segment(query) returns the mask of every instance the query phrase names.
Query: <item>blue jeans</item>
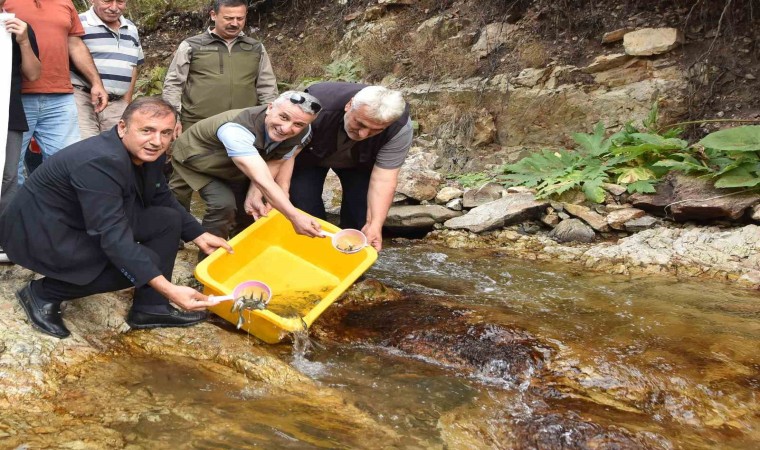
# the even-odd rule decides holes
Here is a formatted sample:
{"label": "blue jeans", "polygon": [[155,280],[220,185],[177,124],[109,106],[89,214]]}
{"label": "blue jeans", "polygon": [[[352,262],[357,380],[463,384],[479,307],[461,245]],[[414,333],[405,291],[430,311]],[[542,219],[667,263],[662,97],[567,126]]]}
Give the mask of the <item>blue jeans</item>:
{"label": "blue jeans", "polygon": [[73,94],[22,94],[22,101],[27,119],[29,130],[23,133],[21,152],[18,170],[18,184],[23,185],[26,173],[24,163],[24,157],[32,137],[34,137],[41,149],[43,161],[63,148],[79,141],[80,135],[77,118],[77,110]]}

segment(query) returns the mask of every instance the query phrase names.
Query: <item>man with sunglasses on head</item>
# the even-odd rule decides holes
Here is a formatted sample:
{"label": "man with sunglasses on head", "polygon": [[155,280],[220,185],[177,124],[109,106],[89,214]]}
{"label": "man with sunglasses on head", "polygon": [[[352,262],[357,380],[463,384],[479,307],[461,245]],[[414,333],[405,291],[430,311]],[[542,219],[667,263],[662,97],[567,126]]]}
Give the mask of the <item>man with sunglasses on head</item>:
{"label": "man with sunglasses on head", "polygon": [[[288,199],[288,191],[295,157],[312,138],[311,125],[321,108],[319,101],[305,92],[287,91],[279,96],[269,105],[228,111],[200,121],[184,132],[174,143],[172,165],[174,169],[168,186],[175,192],[198,191],[207,208],[202,223],[203,230],[225,239],[236,234],[274,207],[289,219],[297,233],[313,237],[321,236],[320,225],[314,218],[296,209]],[[182,203],[186,196],[177,196]]]}
{"label": "man with sunglasses on head", "polygon": [[325,178],[331,168],[339,178],[343,192],[340,215],[340,227],[359,229],[367,236],[368,243],[379,251],[382,247],[382,228],[395,193],[399,172],[411,145],[413,136],[408,106],[400,93],[380,86],[369,86],[353,83],[328,82],[311,85],[306,91],[319,99],[322,104],[322,112],[312,125],[314,138],[296,160],[290,189],[292,204],[316,217],[326,219],[326,214],[322,194]]}

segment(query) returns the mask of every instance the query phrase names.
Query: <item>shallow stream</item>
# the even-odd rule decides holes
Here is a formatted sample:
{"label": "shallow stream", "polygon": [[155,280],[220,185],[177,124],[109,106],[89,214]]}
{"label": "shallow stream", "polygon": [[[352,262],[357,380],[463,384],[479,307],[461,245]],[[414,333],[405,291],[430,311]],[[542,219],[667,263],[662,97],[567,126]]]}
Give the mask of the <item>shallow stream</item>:
{"label": "shallow stream", "polygon": [[[388,247],[367,275],[397,289],[472,310],[485,322],[522,329],[553,349],[545,367],[530,368],[520,384],[478,373],[465,375],[442,363],[383,345],[320,343],[309,345],[308,341],[271,346],[271,350],[304,374],[341,395],[380,424],[397,432],[404,448],[532,448],[522,433],[527,428],[536,447],[580,448],[568,422],[546,423],[547,416],[556,415],[614,430],[625,430],[640,448],[755,448],[760,439],[760,294],[706,282],[679,282],[669,278],[637,278],[586,274],[582,267],[555,266],[506,259],[493,251],[454,250],[420,245]],[[264,384],[232,377],[233,370],[209,363],[131,356],[101,363],[65,389],[61,407],[76,411],[91,407],[93,411],[119,403],[120,416],[134,415],[131,420],[112,419],[129,443],[152,448],[382,448],[387,446],[331,425],[331,414],[293,394],[283,393]],[[557,427],[565,427],[563,441],[539,439]],[[108,392],[107,401],[92,392]]]}

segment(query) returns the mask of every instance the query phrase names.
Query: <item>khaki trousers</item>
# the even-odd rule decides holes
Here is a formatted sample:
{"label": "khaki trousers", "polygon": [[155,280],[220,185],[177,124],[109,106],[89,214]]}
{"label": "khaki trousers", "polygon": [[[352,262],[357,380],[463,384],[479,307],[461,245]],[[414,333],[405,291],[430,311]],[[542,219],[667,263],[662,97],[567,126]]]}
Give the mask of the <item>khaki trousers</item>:
{"label": "khaki trousers", "polygon": [[109,103],[107,107],[99,113],[95,113],[91,100],[90,94],[82,90],[74,87],[74,97],[78,113],[78,123],[82,140],[99,134],[110,129],[118,123],[122,115],[128,104],[124,99],[117,100]]}

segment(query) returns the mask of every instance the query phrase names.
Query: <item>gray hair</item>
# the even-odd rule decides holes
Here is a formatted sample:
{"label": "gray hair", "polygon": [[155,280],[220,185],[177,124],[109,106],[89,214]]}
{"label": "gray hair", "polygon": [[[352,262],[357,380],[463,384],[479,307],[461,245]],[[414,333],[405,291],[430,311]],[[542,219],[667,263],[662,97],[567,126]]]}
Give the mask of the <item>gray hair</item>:
{"label": "gray hair", "polygon": [[218,13],[221,7],[231,7],[244,6],[248,7],[248,4],[246,0],[214,0],[213,7],[213,12]]}
{"label": "gray hair", "polygon": [[405,110],[406,104],[401,93],[381,86],[367,86],[354,95],[351,102],[353,111],[362,106],[367,108],[366,112],[369,117],[380,122],[387,123],[393,122],[399,119],[403,114]]}
{"label": "gray hair", "polygon": [[289,102],[299,107],[304,112],[308,114],[315,115],[321,110],[321,105],[319,100],[312,95],[305,92],[292,90],[281,93],[272,103],[274,105],[278,105]]}

